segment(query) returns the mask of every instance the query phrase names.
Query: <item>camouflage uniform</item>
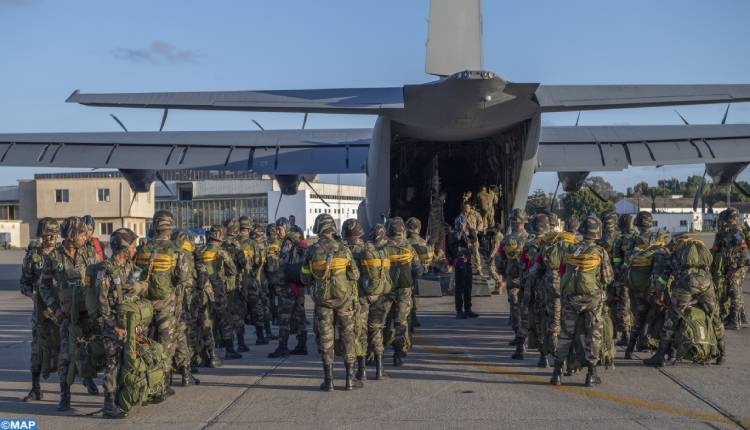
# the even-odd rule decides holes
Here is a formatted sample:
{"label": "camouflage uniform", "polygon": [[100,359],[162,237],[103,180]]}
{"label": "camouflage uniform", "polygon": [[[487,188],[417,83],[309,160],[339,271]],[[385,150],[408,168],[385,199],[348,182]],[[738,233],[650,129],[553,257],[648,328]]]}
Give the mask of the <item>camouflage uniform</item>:
{"label": "camouflage uniform", "polygon": [[530,334],[533,335],[534,345],[541,346],[540,364],[547,359],[543,347],[543,336],[545,323],[546,303],[544,296],[544,272],[541,267],[534,265],[537,261],[541,262],[541,250],[544,244],[543,239],[549,230],[549,219],[547,215],[539,213],[533,216],[530,221],[533,231],[524,244],[519,258],[522,270],[521,281],[521,322],[519,326],[519,340],[516,344],[516,350],[511,358],[523,361],[525,345]]}
{"label": "camouflage uniform", "polygon": [[406,227],[404,221],[397,217],[389,220],[388,226],[389,240],[387,246],[391,266],[390,274],[393,285],[393,289],[388,295],[393,302],[391,310],[394,320],[394,336],[393,340],[394,356],[394,365],[399,367],[402,363],[402,358],[410,347],[408,329],[414,283],[417,276],[421,276],[424,270],[418,256],[405,236]]}
{"label": "camouflage uniform", "polygon": [[369,244],[372,245],[378,256],[372,260],[380,259],[380,263],[373,261],[366,271],[362,271],[361,277],[369,278],[371,284],[375,287],[367,296],[370,305],[368,319],[368,329],[369,351],[374,357],[376,368],[376,379],[382,379],[386,377],[383,371],[384,337],[384,329],[387,316],[390,312],[393,302],[390,294],[393,288],[390,273],[391,262],[389,258],[385,228],[382,224],[376,224],[369,232]]}
{"label": "camouflage uniform", "polygon": [[152,301],[154,316],[152,324],[155,330],[155,339],[163,346],[168,370],[172,367],[173,358],[178,368],[191,364],[192,357],[184,331],[176,329],[179,315],[177,307],[178,299],[182,299],[184,290],[192,284],[192,274],[190,264],[171,238],[174,221],[172,214],[166,211],[158,211],[153,218],[154,238],[138,249],[136,264],[142,271],[142,280],[149,282],[147,298]]}
{"label": "camouflage uniform", "polygon": [[[292,230],[286,219],[282,218],[277,221],[277,229],[283,238],[279,254],[279,281],[274,286],[276,296],[278,300],[278,308],[279,344],[276,350],[268,356],[272,358],[282,357],[290,354],[301,355],[307,355],[307,333],[305,311],[305,296],[299,273],[305,257],[306,250],[309,246],[297,229]],[[297,345],[292,351],[288,351],[288,340],[292,326],[296,327]]]}
{"label": "camouflage uniform", "polygon": [[468,213],[463,213],[460,215],[465,217],[469,230],[470,244],[470,248],[472,252],[472,265],[477,272],[479,276],[483,276],[483,270],[482,259],[480,254],[479,235],[483,233],[486,227],[482,217],[479,212],[472,208]]}
{"label": "camouflage uniform", "polygon": [[446,199],[446,193],[440,193],[437,197],[433,199],[430,207],[428,227],[429,227],[428,242],[433,248],[437,260],[445,255],[446,238],[445,221],[443,211]]}
{"label": "camouflage uniform", "polygon": [[747,273],[747,269],[750,264],[748,260],[747,243],[744,230],[738,224],[738,210],[731,207],[724,212],[724,230],[722,235],[719,239],[719,251],[722,262],[722,274],[724,287],[723,308],[725,309],[727,325],[731,325],[736,329],[742,329],[742,315],[744,307],[744,300],[742,288]]}
{"label": "camouflage uniform", "polygon": [[266,227],[267,238],[261,238],[258,244],[262,247],[262,251],[264,256],[264,272],[265,276],[258,285],[259,298],[262,304],[264,312],[263,325],[266,338],[272,340],[278,339],[273,334],[271,330],[271,324],[277,322],[278,310],[275,301],[275,292],[276,286],[283,282],[283,275],[280,271],[280,264],[281,242],[275,224],[268,224]]}
{"label": "camouflage uniform", "polygon": [[226,282],[228,300],[232,323],[237,340],[237,349],[240,353],[249,351],[244,339],[245,331],[244,323],[247,311],[247,308],[241,275],[246,265],[244,250],[237,236],[239,232],[239,223],[234,219],[231,218],[224,221],[223,225],[225,234],[225,239],[222,245],[227,252],[233,259],[238,272],[235,276],[228,276]]}
{"label": "camouflage uniform", "polygon": [[306,255],[301,271],[301,279],[304,285],[311,288],[314,301],[315,331],[318,348],[324,367],[324,381],[321,385],[321,390],[333,391],[333,380],[332,371],[334,356],[334,341],[337,325],[339,332],[346,368],[346,390],[354,388],[355,341],[354,336],[354,308],[357,301],[356,282],[359,277],[359,272],[350,251],[344,243],[333,237],[336,232],[336,226],[331,216],[327,214],[321,214],[316,219],[314,231],[318,236],[317,242],[310,247]]}
{"label": "camouflage uniform", "polygon": [[354,219],[347,219],[342,226],[342,236],[351,253],[360,274],[357,284],[357,302],[355,306],[354,328],[355,344],[355,353],[357,362],[356,379],[363,382],[366,378],[366,370],[365,359],[368,349],[368,327],[370,304],[367,292],[371,280],[368,275],[371,265],[384,262],[381,258],[377,263],[370,258],[375,251],[375,247],[362,239],[364,232],[358,221]]}
{"label": "camouflage uniform", "polygon": [[[58,318],[60,344],[58,362],[58,372],[60,379],[60,402],[57,409],[63,411],[70,409],[70,384],[75,374],[70,372],[71,357],[69,353],[71,320],[71,310],[75,296],[82,285],[89,285],[86,278],[88,265],[96,263],[96,256],[88,254],[85,245],[86,226],[79,217],[71,217],[64,220],[61,230],[65,240],[46,256],[39,285],[39,292],[45,304]],[[95,335],[95,328],[93,323],[86,326],[82,332],[84,336]]]}
{"label": "camouflage uniform", "polygon": [[522,298],[521,289],[521,276],[523,268],[519,258],[528,236],[524,228],[524,225],[527,219],[525,211],[518,209],[514,209],[510,216],[511,228],[511,233],[505,237],[501,243],[499,251],[499,268],[503,270],[510,308],[510,319],[511,325],[515,334],[515,338],[511,344],[516,345],[521,339],[521,302]]}
{"label": "camouflage uniform", "polygon": [[[407,231],[407,239],[416,253],[424,270],[428,271],[432,264],[434,256],[433,248],[429,245],[427,241],[420,236],[421,228],[421,222],[416,218],[413,217],[406,221]],[[419,289],[419,281],[415,277],[414,281],[415,285],[412,297],[412,306],[410,314],[410,326],[412,330],[420,325],[417,316],[417,312]]]}
{"label": "camouflage uniform", "polygon": [[[629,214],[624,214],[619,217],[618,226],[620,231],[612,246],[612,260],[615,276],[615,280],[608,292],[608,303],[615,317],[614,325],[616,330],[628,334],[623,336],[629,336],[631,324],[630,317],[630,310],[626,306],[630,306],[630,301],[629,288],[626,283],[627,267],[627,263],[633,251],[638,234],[633,227],[633,217]],[[627,339],[621,339],[621,342]]]}
{"label": "camouflage uniform", "polygon": [[57,367],[57,359],[60,346],[59,329],[54,313],[45,304],[39,290],[39,282],[42,276],[46,256],[55,248],[57,239],[59,235],[59,225],[54,219],[46,218],[39,221],[37,236],[41,241],[30,243],[23,261],[20,284],[21,294],[31,298],[33,303],[32,324],[31,364],[30,368],[32,375],[32,387],[28,395],[23,398],[24,401],[42,400],[42,396],[40,384],[40,375],[46,379],[51,371]]}
{"label": "camouflage uniform", "polygon": [[490,241],[490,252],[488,256],[488,263],[490,275],[495,282],[495,289],[490,293],[495,294],[502,294],[502,292],[505,288],[505,278],[502,276],[503,272],[499,267],[500,264],[499,259],[499,251],[504,237],[501,231],[500,225],[497,225],[493,231]]}
{"label": "camouflage uniform", "polygon": [[[265,258],[265,247],[262,241],[264,234],[262,226],[258,225],[260,231],[255,231],[251,225],[249,219],[240,218],[240,246],[244,256],[244,266],[239,268],[243,295],[242,299],[246,310],[243,323],[253,325],[256,330],[256,345],[263,345],[269,343],[265,336],[263,323],[265,319],[265,308],[260,297],[261,284],[265,281],[264,270]],[[259,241],[254,240],[259,237]]]}
{"label": "camouflage uniform", "polygon": [[[565,265],[561,288],[562,295],[561,330],[555,355],[555,368],[551,382],[558,386],[561,382],[563,361],[568,357],[574,345],[577,323],[582,322],[583,351],[588,369],[585,385],[590,386],[601,382],[596,371],[603,326],[602,313],[606,296],[605,287],[613,281],[614,276],[607,252],[595,243],[601,236],[601,222],[597,217],[589,216],[582,225],[584,240],[576,246],[571,246],[563,256]],[[597,285],[588,285],[592,290],[588,293],[579,288],[580,280],[585,279],[584,276],[592,276],[591,280]],[[584,273],[594,271],[593,275],[584,275]]]}
{"label": "camouflage uniform", "polygon": [[233,258],[222,246],[224,235],[223,227],[217,225],[212,227],[208,234],[208,243],[196,252],[196,268],[198,272],[198,285],[204,284],[203,288],[209,292],[214,322],[218,329],[216,331],[221,339],[220,345],[225,347],[225,359],[237,359],[243,357],[234,350],[233,339],[234,330],[233,321],[229,312],[228,293],[226,287],[227,278],[236,276],[238,272]]}
{"label": "camouflage uniform", "polygon": [[493,190],[483,187],[476,196],[479,203],[479,208],[483,221],[484,227],[489,227],[495,225],[495,214],[494,210],[499,200],[499,196]]}

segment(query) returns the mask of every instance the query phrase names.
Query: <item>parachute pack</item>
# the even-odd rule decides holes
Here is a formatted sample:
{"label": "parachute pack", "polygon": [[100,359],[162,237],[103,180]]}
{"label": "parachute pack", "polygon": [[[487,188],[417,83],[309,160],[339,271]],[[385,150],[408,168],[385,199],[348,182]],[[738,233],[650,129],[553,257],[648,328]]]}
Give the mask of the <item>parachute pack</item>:
{"label": "parachute pack", "polygon": [[561,279],[561,290],[564,295],[592,295],[597,293],[600,289],[597,269],[601,264],[601,257],[595,250],[595,246],[578,246],[565,253],[563,257],[563,261],[565,265],[565,271]]}
{"label": "parachute pack", "polygon": [[678,329],[675,333],[672,345],[675,351],[675,358],[704,364],[714,359],[719,356],[719,351],[712,321],[710,316],[699,306],[690,306],[681,316],[681,321]]}

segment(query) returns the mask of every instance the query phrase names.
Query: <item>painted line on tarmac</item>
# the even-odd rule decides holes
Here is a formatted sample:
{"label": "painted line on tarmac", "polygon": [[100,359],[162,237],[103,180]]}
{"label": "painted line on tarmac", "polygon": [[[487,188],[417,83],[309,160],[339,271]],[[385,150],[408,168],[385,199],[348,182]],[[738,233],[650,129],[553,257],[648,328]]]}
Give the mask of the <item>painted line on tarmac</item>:
{"label": "painted line on tarmac", "polygon": [[750,421],[736,417],[736,421],[725,416],[713,413],[700,412],[689,409],[674,406],[605,392],[590,388],[579,387],[566,385],[552,386],[547,378],[523,374],[514,369],[477,361],[464,352],[453,351],[448,348],[431,343],[420,337],[417,345],[435,354],[441,355],[452,360],[487,372],[512,378],[519,381],[537,384],[543,384],[552,389],[568,393],[636,408],[672,414],[703,421],[708,421],[732,425],[737,425],[743,428],[750,427]]}

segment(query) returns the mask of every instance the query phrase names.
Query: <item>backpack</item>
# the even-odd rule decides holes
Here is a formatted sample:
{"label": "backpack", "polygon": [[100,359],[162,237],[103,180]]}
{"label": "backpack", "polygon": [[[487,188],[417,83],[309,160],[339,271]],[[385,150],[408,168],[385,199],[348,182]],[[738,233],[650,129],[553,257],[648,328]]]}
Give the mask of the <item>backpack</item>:
{"label": "backpack", "polygon": [[690,238],[683,238],[678,241],[674,251],[681,269],[696,268],[703,268],[707,269],[711,268],[713,258],[710,251],[702,241]]}
{"label": "backpack", "polygon": [[320,247],[314,248],[309,263],[309,269],[314,280],[314,284],[312,294],[316,304],[334,308],[338,308],[351,299],[354,289],[346,274],[347,266],[352,263],[347,254],[341,251],[345,249],[344,245],[340,244],[341,249],[328,252]]}
{"label": "backpack", "polygon": [[676,351],[675,358],[683,360],[689,360],[696,363],[706,363],[719,356],[717,342],[711,318],[700,306],[690,306],[681,316],[681,321],[673,339],[673,347]]}
{"label": "backpack", "polygon": [[172,278],[172,270],[175,268],[177,259],[177,247],[170,241],[159,241],[150,243],[150,249],[140,249],[137,255],[136,265],[142,268],[144,273],[144,280],[148,281],[148,293],[147,295],[150,300],[163,300],[170,296],[174,290]]}
{"label": "backpack", "polygon": [[627,273],[627,283],[629,287],[639,294],[645,294],[650,287],[651,283],[652,266],[653,258],[657,247],[650,246],[645,249],[639,249],[634,252],[629,261]]}
{"label": "backpack", "polygon": [[563,256],[564,268],[564,273],[561,279],[561,289],[563,296],[568,295],[595,295],[600,289],[598,276],[599,272],[598,269],[601,264],[601,258],[594,245],[581,245],[568,249]]}
{"label": "backpack", "polygon": [[389,279],[390,261],[386,254],[382,248],[376,248],[374,245],[366,244],[363,251],[364,257],[360,263],[365,273],[361,275],[362,279],[361,283],[365,294],[368,296],[382,295],[388,293]]}
{"label": "backpack", "polygon": [[167,382],[166,358],[162,345],[146,336],[139,333],[137,329],[146,330],[153,317],[153,308],[150,301],[133,296],[127,296],[120,306],[120,311],[118,315],[118,323],[127,328],[127,340],[123,353],[123,358],[118,380],[118,391],[116,397],[116,404],[126,412],[150,399],[163,398],[166,392]]}

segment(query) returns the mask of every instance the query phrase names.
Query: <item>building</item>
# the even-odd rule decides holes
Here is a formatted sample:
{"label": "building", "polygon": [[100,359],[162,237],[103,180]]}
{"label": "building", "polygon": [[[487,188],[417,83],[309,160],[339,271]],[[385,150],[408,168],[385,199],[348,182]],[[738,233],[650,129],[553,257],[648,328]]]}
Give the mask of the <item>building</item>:
{"label": "building", "polygon": [[6,187],[0,187],[0,247],[12,246],[17,247],[21,246],[21,224],[18,200],[18,186],[8,186]]}
{"label": "building", "polygon": [[303,229],[306,235],[312,235],[312,229],[315,218],[322,213],[330,213],[340,228],[344,220],[357,217],[357,210],[365,195],[365,186],[313,183],[314,191],[307,185],[301,182],[296,195],[282,195],[277,183],[269,177],[250,174],[244,175],[225,175],[219,171],[215,174],[205,173],[199,177],[191,178],[187,176],[165,178],[168,188],[161,184],[156,185],[156,210],[170,210],[175,216],[178,227],[188,229],[204,229],[221,222],[230,217],[250,216],[255,222],[266,224],[280,217],[295,216],[297,224]]}
{"label": "building", "polygon": [[672,233],[678,233],[696,231],[706,231],[715,229],[716,215],[727,208],[723,205],[718,205],[711,208],[705,214],[701,210],[693,211],[693,199],[680,196],[657,197],[653,200],[649,197],[641,197],[640,201],[634,198],[624,198],[615,203],[615,209],[618,214],[636,214],[640,211],[647,211],[652,213],[654,222],[653,229],[659,229],[668,231]]}

